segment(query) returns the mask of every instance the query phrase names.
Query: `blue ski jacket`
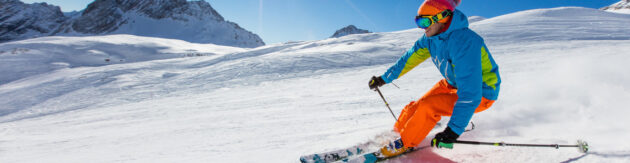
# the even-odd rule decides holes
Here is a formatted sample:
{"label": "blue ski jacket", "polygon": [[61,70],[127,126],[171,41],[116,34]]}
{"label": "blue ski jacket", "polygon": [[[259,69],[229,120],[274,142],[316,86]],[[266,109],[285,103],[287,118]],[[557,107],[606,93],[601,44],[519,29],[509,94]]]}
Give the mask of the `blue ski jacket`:
{"label": "blue ski jacket", "polygon": [[448,125],[455,133],[461,135],[464,131],[476,109],[480,104],[482,97],[492,100],[496,100],[498,96],[501,81],[497,64],[495,62],[485,44],[483,38],[469,28],[467,17],[460,10],[454,10],[453,17],[450,26],[446,31],[437,35],[430,37],[423,35],[420,39],[416,41],[413,47],[409,50],[391,67],[381,76],[386,83],[390,83],[394,80],[399,78],[412,69],[430,57],[448,83],[457,89],[458,100],[454,106],[452,115]]}

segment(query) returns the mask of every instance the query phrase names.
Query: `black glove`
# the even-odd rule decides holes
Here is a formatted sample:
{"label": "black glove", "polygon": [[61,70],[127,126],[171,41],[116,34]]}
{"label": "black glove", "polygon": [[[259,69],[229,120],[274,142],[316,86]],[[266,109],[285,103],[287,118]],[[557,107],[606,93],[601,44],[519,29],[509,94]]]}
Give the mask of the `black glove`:
{"label": "black glove", "polygon": [[369,87],[370,89],[374,89],[378,87],[381,87],[382,85],[386,84],[384,80],[379,76],[380,77],[373,76],[369,82]]}
{"label": "black glove", "polygon": [[459,135],[452,131],[450,127],[447,127],[444,131],[437,134],[435,136],[432,140],[431,142],[431,146],[433,147],[442,148],[442,147],[451,149],[453,148],[453,144],[457,139],[459,136]]}

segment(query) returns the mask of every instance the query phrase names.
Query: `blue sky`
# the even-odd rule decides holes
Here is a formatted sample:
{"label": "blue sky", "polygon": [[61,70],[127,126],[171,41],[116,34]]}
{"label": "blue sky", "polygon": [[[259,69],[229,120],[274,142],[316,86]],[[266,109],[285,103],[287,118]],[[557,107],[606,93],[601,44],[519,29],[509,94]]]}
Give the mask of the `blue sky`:
{"label": "blue sky", "polygon": [[[350,24],[375,32],[387,32],[415,28],[413,20],[416,14],[418,7],[424,0],[206,0],[227,20],[237,23],[242,27],[259,35],[267,44],[291,41],[316,40],[328,38],[337,30]],[[577,6],[593,8],[600,8],[614,3],[621,0],[526,0],[522,1],[500,0],[463,0],[458,9],[463,11],[468,16],[478,15],[488,18],[524,10],[540,8],[548,8],[566,6]],[[64,12],[84,9],[92,0],[21,0],[27,3],[44,2],[60,6]]]}

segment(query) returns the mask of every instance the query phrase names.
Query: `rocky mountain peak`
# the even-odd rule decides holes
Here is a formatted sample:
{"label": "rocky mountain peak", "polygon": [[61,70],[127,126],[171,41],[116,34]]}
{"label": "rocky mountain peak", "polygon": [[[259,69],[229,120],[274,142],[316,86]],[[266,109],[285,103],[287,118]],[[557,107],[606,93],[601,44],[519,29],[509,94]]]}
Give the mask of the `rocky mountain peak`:
{"label": "rocky mountain peak", "polygon": [[601,10],[621,10],[623,9],[630,10],[630,0],[620,0],[622,1],[612,4],[612,5],[601,8]]}
{"label": "rocky mountain peak", "polygon": [[336,31],[331,37],[332,38],[336,38],[348,35],[354,34],[371,33],[370,31],[362,29],[360,29],[353,25],[350,25]]}
{"label": "rocky mountain peak", "polygon": [[123,12],[127,12],[134,11],[155,19],[160,19],[169,17],[174,18],[173,15],[179,14],[183,14],[191,16],[210,16],[218,20],[223,21],[223,17],[214,10],[210,5],[210,4],[204,1],[192,1],[188,2],[185,0],[96,0],[87,7],[84,13],[89,13],[95,10],[111,9],[119,9]]}
{"label": "rocky mountain peak", "polygon": [[134,13],[156,19],[161,19],[168,18],[176,20],[187,21],[191,18],[202,19],[209,19],[219,21],[224,21],[223,17],[210,6],[210,4],[204,1],[194,1],[188,2],[185,0],[95,0],[83,11],[82,16],[72,24],[74,30],[84,33],[107,33],[116,30],[122,24],[129,22],[122,17],[126,13]]}
{"label": "rocky mountain peak", "polygon": [[130,34],[134,35],[178,39],[196,43],[211,43],[215,44],[242,47],[255,47],[264,45],[262,39],[257,35],[240,27],[236,24],[225,20],[209,3],[202,0],[195,1],[179,0],[96,0],[91,3],[79,14],[72,14],[67,16],[56,6],[48,5],[44,3],[26,4],[18,0],[0,0],[0,37],[0,42],[45,36],[58,35],[91,35],[114,34]]}
{"label": "rocky mountain peak", "polygon": [[44,36],[53,34],[55,29],[59,27],[61,23],[65,22],[67,19],[59,7],[45,3],[26,4],[18,0],[0,0],[0,42],[3,42],[15,39],[22,39],[40,36]]}

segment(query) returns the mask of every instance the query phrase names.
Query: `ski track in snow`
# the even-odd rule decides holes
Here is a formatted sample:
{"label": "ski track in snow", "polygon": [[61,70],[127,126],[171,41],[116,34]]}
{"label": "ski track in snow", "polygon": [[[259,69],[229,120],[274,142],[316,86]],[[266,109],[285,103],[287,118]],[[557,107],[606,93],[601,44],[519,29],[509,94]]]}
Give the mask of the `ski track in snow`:
{"label": "ski track in snow", "polygon": [[[335,39],[279,44],[250,49],[236,49],[224,48],[217,53],[198,45],[194,50],[216,54],[202,57],[181,57],[188,49],[170,47],[174,55],[165,59],[139,55],[136,61],[101,66],[85,65],[89,61],[53,61],[66,63],[67,67],[39,68],[40,72],[0,85],[0,162],[297,162],[301,155],[329,151],[366,142],[382,143],[392,128],[394,121],[378,95],[367,88],[367,80],[373,75],[381,75],[420,35],[420,30],[414,29],[398,32],[352,35]],[[502,90],[498,100],[491,109],[475,115],[476,130],[461,135],[461,140],[500,141],[511,143],[544,143],[573,144],[578,139],[587,140],[591,146],[591,152],[583,154],[574,149],[495,147],[458,145],[452,150],[426,148],[385,162],[630,162],[630,144],[621,142],[630,136],[626,118],[630,113],[625,102],[630,98],[630,77],[626,65],[630,60],[630,41],[617,39],[603,40],[566,39],[505,42],[494,36],[487,36],[488,46],[499,66],[502,79]],[[410,102],[420,97],[442,78],[431,62],[427,61],[394,82],[402,88],[386,85],[381,89],[396,115]],[[32,49],[18,53],[26,58],[51,53],[75,52],[72,46],[62,46],[60,52],[50,52],[39,48],[56,43],[91,37],[45,37],[21,42],[0,44],[0,57],[7,57],[16,49]],[[493,18],[474,23],[483,34],[487,30],[483,24],[493,22]],[[45,42],[40,39],[54,39],[53,43],[36,46],[26,41]],[[47,63],[51,59],[44,61],[23,62],[23,65]],[[116,39],[135,38],[127,35],[109,36]],[[3,67],[3,71],[11,71],[28,66],[16,66],[16,68]],[[443,129],[438,127],[426,139]],[[140,51],[149,55],[156,50]],[[136,43],[145,47],[152,43]],[[178,47],[188,45],[181,42]],[[564,12],[573,13],[571,8]]]}

